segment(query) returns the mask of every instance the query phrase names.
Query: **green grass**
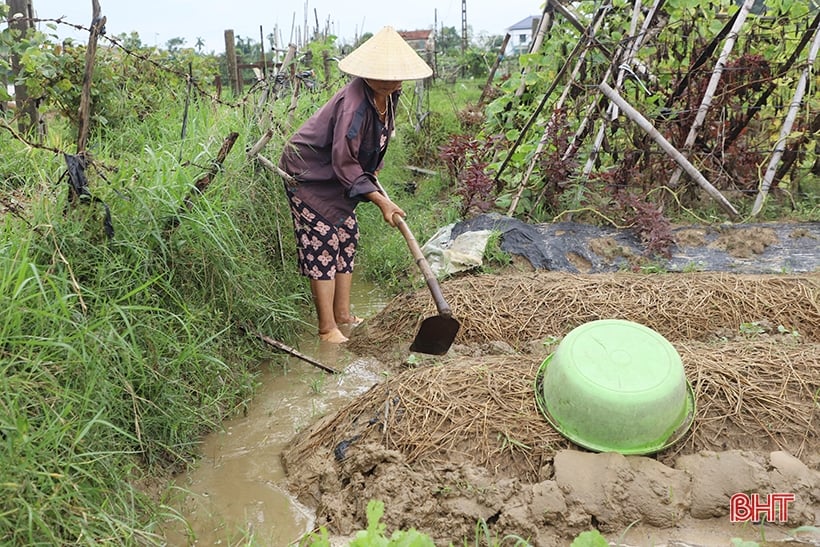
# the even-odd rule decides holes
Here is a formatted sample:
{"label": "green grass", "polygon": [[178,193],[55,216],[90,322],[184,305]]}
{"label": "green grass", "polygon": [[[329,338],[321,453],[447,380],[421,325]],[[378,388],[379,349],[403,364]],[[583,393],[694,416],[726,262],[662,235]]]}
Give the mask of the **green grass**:
{"label": "green grass", "polygon": [[[267,350],[242,334],[236,326],[250,324],[283,341],[312,323],[308,285],[296,272],[292,224],[280,180],[247,159],[244,152],[262,133],[247,109],[194,101],[190,107],[187,138],[181,139],[182,107],[171,102],[138,121],[126,117],[95,127],[90,149],[94,163],[86,172],[91,193],[110,207],[115,235],[109,240],[102,229],[103,205],[93,202],[68,205],[63,156],[30,148],[0,132],[5,153],[0,164],[0,188],[6,204],[12,196],[21,206],[2,216],[0,262],[0,543],[21,545],[86,544],[108,541],[124,544],[160,544],[159,523],[180,517],[158,497],[139,486],[146,480],[184,469],[196,458],[200,438],[247,404],[255,389],[256,367]],[[382,179],[390,194],[408,212],[408,223],[422,244],[443,223],[455,221],[453,201],[440,177],[416,179],[417,189],[406,192],[408,140],[403,128],[389,153]],[[386,228],[377,208],[367,203],[359,208],[363,239],[359,263],[364,275],[390,293],[422,282],[399,230]],[[192,195],[190,208],[181,207],[194,182],[206,172],[225,138],[234,130],[241,136],[203,195]],[[456,123],[453,109],[434,126],[417,133],[432,165],[438,160],[434,143]],[[45,145],[72,153],[74,130],[58,117],[51,124]],[[324,101],[330,91],[304,96],[293,120],[294,127]],[[288,130],[283,126],[262,154],[276,162]]]}
{"label": "green grass", "polygon": [[[63,156],[28,148],[3,133],[0,138],[9,151],[0,162],[0,192],[20,202],[19,210],[2,216],[0,262],[0,543],[21,545],[86,544],[108,541],[124,544],[161,544],[160,523],[180,516],[140,486],[146,480],[184,469],[196,458],[200,438],[246,405],[254,393],[256,369],[265,349],[242,334],[236,325],[250,324],[283,341],[312,323],[308,286],[296,272],[292,226],[280,180],[247,159],[244,152],[262,133],[247,109],[192,102],[186,139],[181,139],[182,106],[169,103],[138,122],[129,119],[95,127],[90,148],[95,165],[86,171],[90,191],[110,207],[115,235],[109,241],[102,229],[103,206],[96,202],[68,206]],[[405,169],[409,152],[425,154],[426,165],[436,169],[438,142],[458,125],[452,91],[439,95],[432,91],[427,100],[451,105],[416,133],[405,118],[380,176],[390,195],[408,212],[408,223],[421,244],[442,224],[457,220],[455,201],[441,176],[418,178]],[[363,237],[358,264],[365,276],[389,293],[422,283],[400,231],[387,228],[377,208],[367,203],[358,209]],[[234,130],[241,136],[203,195],[192,195],[190,208],[180,208],[193,183],[206,172],[225,138]],[[58,117],[52,122],[45,145],[72,153],[73,130]],[[330,90],[303,98],[293,120],[294,128],[324,101]],[[284,126],[262,153],[276,162],[288,130]]]}
{"label": "green grass", "polygon": [[[292,266],[292,246],[278,243],[290,237],[289,219],[279,182],[253,168],[243,155],[245,142],[257,137],[234,109],[215,116],[210,107],[194,109],[187,141],[178,140],[179,109],[173,108],[141,124],[118,129],[123,138],[101,138],[91,147],[96,167],[87,171],[91,192],[110,206],[116,236],[109,240],[101,228],[102,205],[94,203],[66,206],[67,184],[58,182],[65,168],[60,156],[27,148],[3,135],[6,153],[0,166],[0,192],[21,204],[16,213],[1,216],[0,279],[0,540],[3,545],[127,544],[162,544],[159,523],[175,517],[173,511],[139,485],[184,469],[196,457],[201,436],[244,407],[252,396],[263,349],[235,328],[248,322],[285,341],[303,326],[308,300]],[[225,137],[234,129],[245,133],[203,196],[194,196],[175,229],[168,230],[168,220],[176,216],[193,182],[206,171]],[[55,122],[46,144],[71,151],[71,141]]]}

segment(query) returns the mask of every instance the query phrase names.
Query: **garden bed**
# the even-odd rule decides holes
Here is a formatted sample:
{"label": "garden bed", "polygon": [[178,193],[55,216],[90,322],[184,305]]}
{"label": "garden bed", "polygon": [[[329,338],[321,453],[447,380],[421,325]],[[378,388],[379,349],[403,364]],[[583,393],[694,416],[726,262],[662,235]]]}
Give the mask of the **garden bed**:
{"label": "garden bed", "polygon": [[[298,435],[284,455],[291,488],[305,504],[316,507],[317,521],[335,534],[346,535],[366,525],[366,502],[374,498],[384,501],[387,529],[417,528],[444,544],[474,535],[477,523],[484,521],[495,537],[516,534],[538,545],[562,545],[582,531],[593,528],[616,535],[636,522],[680,539],[711,522],[728,523],[729,499],[733,493],[795,493],[787,525],[817,525],[820,520],[820,301],[820,275],[748,275],[717,273],[662,274],[569,274],[557,272],[512,272],[502,275],[466,276],[443,283],[443,291],[463,327],[453,347],[443,359],[409,354],[407,349],[421,319],[436,313],[426,290],[400,296],[354,332],[349,347],[360,354],[378,355],[394,373],[333,415],[328,415]],[[537,410],[534,387],[538,368],[564,335],[580,324],[602,318],[619,318],[640,322],[665,336],[680,354],[697,399],[696,419],[687,437],[653,457],[594,454],[574,446],[555,431]]]}

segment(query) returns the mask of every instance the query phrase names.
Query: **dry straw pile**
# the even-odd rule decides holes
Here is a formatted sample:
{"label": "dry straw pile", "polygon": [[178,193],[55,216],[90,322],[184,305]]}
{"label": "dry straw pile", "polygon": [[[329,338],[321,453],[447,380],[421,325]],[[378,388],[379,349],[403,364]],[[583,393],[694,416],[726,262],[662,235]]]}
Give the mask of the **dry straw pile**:
{"label": "dry straw pile", "polygon": [[[804,340],[820,341],[820,275],[770,275],[760,276],[711,273],[641,275],[624,273],[577,275],[555,272],[541,272],[532,274],[464,277],[442,284],[444,295],[462,326],[456,343],[473,344],[494,341],[504,341],[518,348],[534,340],[563,336],[575,327],[593,320],[611,318],[626,319],[649,326],[670,340],[711,340],[725,336],[732,337],[738,334],[742,326],[757,323],[796,330]],[[421,290],[397,298],[381,313],[365,324],[366,328],[354,334],[349,348],[359,353],[382,356],[386,349],[413,339],[422,320],[437,313],[428,292]]]}
{"label": "dry straw pile", "polygon": [[[285,455],[286,461],[298,461],[317,451],[328,451],[340,459],[357,445],[373,441],[400,452],[409,464],[475,463],[503,475],[536,480],[542,467],[550,462],[556,450],[571,446],[540,416],[535,400],[535,377],[546,352],[532,352],[532,341],[562,336],[576,326],[592,320],[615,317],[639,322],[662,333],[678,349],[698,400],[694,425],[685,439],[658,456],[662,461],[703,449],[783,449],[797,456],[820,453],[820,276],[736,276],[721,274],[576,276],[549,272],[516,276],[463,278],[444,283],[443,290],[463,328],[457,341],[472,347],[500,339],[519,350],[515,355],[463,355],[464,348],[456,348],[445,358],[396,374],[377,385],[337,413],[327,417],[299,436]],[[351,341],[354,349],[384,356],[388,350],[414,337],[419,321],[435,312],[422,292],[396,299]]]}

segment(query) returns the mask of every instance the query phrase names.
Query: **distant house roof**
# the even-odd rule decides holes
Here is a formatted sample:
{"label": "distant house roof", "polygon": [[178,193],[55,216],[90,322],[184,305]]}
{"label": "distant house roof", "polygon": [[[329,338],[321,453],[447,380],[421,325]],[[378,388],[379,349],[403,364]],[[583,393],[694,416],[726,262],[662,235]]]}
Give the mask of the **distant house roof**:
{"label": "distant house roof", "polygon": [[526,30],[530,31],[533,27],[533,20],[539,20],[541,16],[529,16],[509,27],[507,30]]}
{"label": "distant house roof", "polygon": [[398,31],[399,35],[406,40],[427,40],[432,32],[432,30],[414,30],[412,31]]}

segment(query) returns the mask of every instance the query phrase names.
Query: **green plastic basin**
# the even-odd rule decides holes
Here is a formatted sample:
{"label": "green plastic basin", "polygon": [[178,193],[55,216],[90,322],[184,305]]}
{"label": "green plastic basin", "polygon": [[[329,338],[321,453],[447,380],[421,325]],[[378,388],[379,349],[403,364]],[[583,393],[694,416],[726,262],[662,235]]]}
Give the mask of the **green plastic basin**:
{"label": "green plastic basin", "polygon": [[571,331],[542,365],[539,373],[537,398],[543,414],[558,431],[577,445],[599,452],[619,452],[623,454],[648,454],[662,450],[682,438],[692,424],[695,407],[694,393],[686,378],[680,356],[672,345],[659,333],[639,323],[615,319],[588,322]]}

